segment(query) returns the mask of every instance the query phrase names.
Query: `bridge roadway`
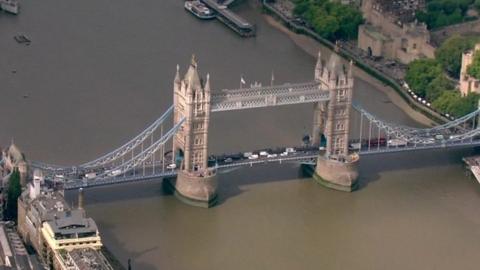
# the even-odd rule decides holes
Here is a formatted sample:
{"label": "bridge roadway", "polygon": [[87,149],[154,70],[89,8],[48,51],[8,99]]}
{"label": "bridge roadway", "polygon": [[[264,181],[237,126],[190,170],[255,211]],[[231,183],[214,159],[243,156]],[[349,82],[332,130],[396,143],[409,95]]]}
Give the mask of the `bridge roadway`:
{"label": "bridge roadway", "polygon": [[[254,159],[250,159],[245,157],[240,153],[229,155],[225,155],[217,156],[217,164],[213,168],[219,170],[232,168],[258,165],[265,164],[277,163],[298,162],[310,164],[314,164],[315,160],[323,151],[312,147],[297,147],[293,153],[290,153],[286,156],[282,156],[276,153],[280,153],[282,148],[268,152],[271,154],[277,154],[275,157],[260,156]],[[84,179],[74,179],[65,181],[63,185],[65,189],[73,189],[109,185],[121,183],[145,181],[148,180],[159,180],[165,177],[175,176],[177,173],[177,169],[167,170],[159,170],[150,174],[145,174],[145,167],[141,173],[142,168],[138,168],[134,171],[130,171],[120,176],[112,177],[114,176],[88,180]],[[410,151],[415,150],[429,150],[456,147],[480,146],[480,140],[463,140],[465,141],[447,142],[440,141],[429,144],[415,145],[409,144],[405,146],[393,146],[385,145],[370,147],[364,145],[360,151],[356,150],[359,155],[369,155]],[[257,154],[261,151],[255,151],[251,153]],[[150,167],[146,170],[152,170]]]}
{"label": "bridge roadway", "polygon": [[213,10],[217,13],[217,19],[224,23],[227,26],[236,32],[240,35],[245,37],[254,36],[255,34],[255,27],[244,19],[236,14],[229,10],[226,5],[221,5],[215,0],[201,0],[204,4]]}

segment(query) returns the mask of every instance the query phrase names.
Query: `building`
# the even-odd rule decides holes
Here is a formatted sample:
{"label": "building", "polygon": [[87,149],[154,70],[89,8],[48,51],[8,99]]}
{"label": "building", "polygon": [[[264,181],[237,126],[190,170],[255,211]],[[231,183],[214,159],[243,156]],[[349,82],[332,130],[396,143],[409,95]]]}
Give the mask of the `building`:
{"label": "building", "polygon": [[476,53],[480,52],[480,43],[475,46],[474,50],[470,50],[462,54],[462,61],[460,77],[460,85],[459,89],[462,95],[465,96],[472,92],[480,93],[480,80],[473,77],[469,75],[467,71],[469,66],[472,64],[475,54]]}
{"label": "building", "polygon": [[[81,208],[72,210],[61,212],[52,220],[44,223],[41,230],[41,237],[44,241],[43,252],[45,260],[53,262],[55,269],[70,269],[66,266],[71,266],[68,262],[70,259],[74,264],[78,261],[74,259],[82,253],[77,250],[88,250],[88,254],[96,253],[102,246],[101,239],[96,225],[93,219],[85,217],[85,211]],[[72,257],[72,254],[78,255]],[[92,257],[98,257],[98,254]],[[84,270],[89,268],[80,268]]]}
{"label": "building", "polygon": [[102,246],[101,238],[96,223],[92,218],[88,218],[83,207],[83,191],[80,190],[77,208],[73,208],[67,204],[61,191],[55,191],[45,183],[42,173],[38,170],[34,172],[33,180],[19,198],[18,203],[18,231],[24,242],[33,247],[37,252],[42,262],[51,268],[57,270],[113,269],[100,250]]}
{"label": "building", "polygon": [[6,185],[8,181],[8,177],[13,171],[17,169],[20,174],[20,182],[23,187],[27,186],[26,185],[28,170],[27,162],[26,161],[25,156],[16,145],[12,142],[8,148],[3,151],[2,156],[2,161],[3,165],[2,166],[4,171],[5,177],[3,177],[3,185]]}
{"label": "building", "polygon": [[0,269],[9,269],[38,270],[44,270],[43,266],[39,262],[37,257],[33,255],[28,254],[25,247],[22,242],[14,227],[13,222],[9,222],[3,223],[3,221],[0,225]]}
{"label": "building", "polygon": [[41,172],[35,170],[33,182],[29,183],[26,190],[21,195],[18,200],[18,230],[20,235],[25,243],[32,246],[38,253],[40,257],[45,258],[43,238],[41,236],[41,232],[44,222],[51,221],[62,212],[71,210],[60,191],[55,191],[46,185]]}
{"label": "building", "polygon": [[390,59],[394,59],[404,64],[407,64],[416,59],[424,57],[434,58],[435,47],[430,42],[430,34],[425,24],[417,22],[415,18],[416,11],[425,7],[425,0],[364,0],[362,4],[362,10],[366,23],[359,27],[358,46],[370,56],[375,57],[381,57]]}

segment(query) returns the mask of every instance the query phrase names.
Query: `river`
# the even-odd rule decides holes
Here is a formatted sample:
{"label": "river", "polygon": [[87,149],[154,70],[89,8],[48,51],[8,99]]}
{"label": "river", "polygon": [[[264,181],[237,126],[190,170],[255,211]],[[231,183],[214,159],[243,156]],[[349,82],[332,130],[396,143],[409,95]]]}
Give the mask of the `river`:
{"label": "river", "polygon": [[[124,263],[131,257],[133,269],[365,269],[478,269],[477,253],[480,248],[480,189],[478,183],[465,175],[460,159],[471,150],[432,151],[361,158],[361,189],[353,194],[328,190],[299,175],[298,165],[276,165],[247,168],[220,175],[220,205],[208,210],[190,207],[163,193],[158,181],[98,188],[86,191],[87,211],[97,222],[105,244]],[[213,89],[238,87],[242,75],[248,83],[258,81],[268,84],[273,70],[276,83],[312,80],[315,60],[284,33],[271,26],[257,9],[243,3],[234,9],[257,25],[257,38],[242,39],[217,21],[202,22],[184,11],[180,0],[96,1],[23,0],[21,14],[16,17],[0,13],[0,145],[7,145],[11,139],[32,159],[61,164],[74,164],[89,160],[118,146],[136,134],[162,113],[172,103],[172,86],[176,63],[184,73],[192,52],[196,54],[202,75],[210,72]],[[303,134],[311,131],[312,105],[213,114],[210,128],[210,153],[241,151],[281,145],[298,145]],[[355,89],[355,100],[370,111],[388,120],[407,125],[419,125],[392,103],[389,97],[369,82],[357,79]],[[17,44],[12,37],[18,33],[24,33],[33,40],[30,46]]]}

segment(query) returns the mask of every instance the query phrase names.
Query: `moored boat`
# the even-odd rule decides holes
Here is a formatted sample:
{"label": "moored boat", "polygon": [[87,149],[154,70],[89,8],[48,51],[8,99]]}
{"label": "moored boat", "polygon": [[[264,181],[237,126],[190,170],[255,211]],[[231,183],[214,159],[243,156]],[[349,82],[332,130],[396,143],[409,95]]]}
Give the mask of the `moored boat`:
{"label": "moored boat", "polygon": [[18,0],[0,0],[0,8],[5,11],[14,14],[18,14],[19,11],[19,7]]}
{"label": "moored boat", "polygon": [[197,1],[186,1],[184,5],[185,9],[192,13],[194,15],[198,18],[203,19],[211,19],[215,18],[215,14],[213,11],[200,1],[196,0]]}

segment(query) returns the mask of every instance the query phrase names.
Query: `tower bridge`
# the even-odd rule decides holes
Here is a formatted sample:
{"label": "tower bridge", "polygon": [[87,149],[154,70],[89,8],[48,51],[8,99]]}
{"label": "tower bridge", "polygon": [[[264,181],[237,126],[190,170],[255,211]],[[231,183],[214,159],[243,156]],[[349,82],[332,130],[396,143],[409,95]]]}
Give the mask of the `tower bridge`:
{"label": "tower bridge", "polygon": [[[356,104],[352,104],[352,95],[354,80],[352,73],[352,65],[342,65],[338,56],[333,54],[327,62],[319,54],[312,82],[277,85],[264,87],[254,86],[249,88],[212,91],[209,74],[202,80],[198,71],[197,61],[193,58],[183,78],[178,65],[173,84],[173,105],[141,133],[117,149],[91,161],[71,167],[61,166],[30,161],[30,167],[43,170],[46,177],[68,189],[156,179],[163,179],[181,200],[198,206],[212,206],[217,200],[217,172],[231,168],[261,164],[295,162],[315,164],[313,176],[318,182],[328,187],[351,192],[357,187],[359,156],[366,155],[480,145],[479,110],[447,123],[429,128],[413,128],[384,121]],[[211,156],[208,151],[210,118],[210,113],[297,104],[313,103],[313,121],[310,145],[277,149],[281,150],[255,151],[250,155],[235,155]],[[1,159],[8,160],[8,156],[3,155]],[[322,138],[326,141],[324,146]]]}

